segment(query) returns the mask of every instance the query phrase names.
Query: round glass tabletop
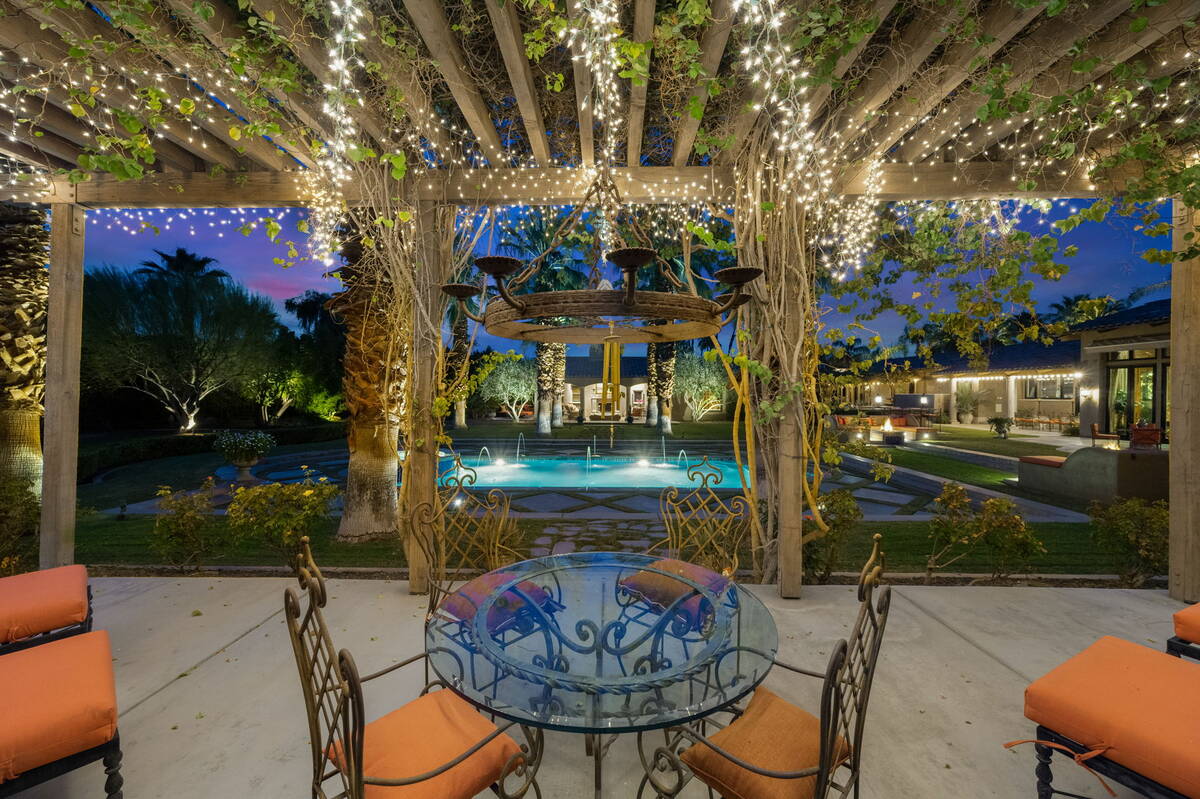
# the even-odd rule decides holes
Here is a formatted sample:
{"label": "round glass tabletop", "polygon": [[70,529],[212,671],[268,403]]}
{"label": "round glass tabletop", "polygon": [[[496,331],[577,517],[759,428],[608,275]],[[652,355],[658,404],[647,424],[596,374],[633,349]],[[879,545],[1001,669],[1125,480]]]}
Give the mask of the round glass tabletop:
{"label": "round glass tabletop", "polygon": [[763,679],[773,664],[779,641],[773,618],[759,599],[724,576],[682,561],[628,553],[575,553],[523,561],[477,577],[446,598],[426,624],[426,648],[432,668],[443,681],[475,706],[505,718],[543,728],[585,733],[628,732],[665,727],[703,716],[740,699]]}

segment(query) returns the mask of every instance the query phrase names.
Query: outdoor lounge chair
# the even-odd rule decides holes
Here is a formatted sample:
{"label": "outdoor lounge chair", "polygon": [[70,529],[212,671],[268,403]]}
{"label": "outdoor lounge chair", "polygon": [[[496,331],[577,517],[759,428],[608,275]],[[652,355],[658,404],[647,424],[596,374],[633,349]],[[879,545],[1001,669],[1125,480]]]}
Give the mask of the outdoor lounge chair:
{"label": "outdoor lounge chair", "polygon": [[0,725],[0,797],[8,797],[101,759],[106,773],[105,791],[108,799],[122,799],[121,752],[117,726],[117,710],[111,650],[106,630],[80,634],[0,656],[0,705],[3,709],[3,721]]}
{"label": "outdoor lounge chair", "polygon": [[1162,442],[1162,430],[1157,425],[1149,424],[1145,425],[1136,425],[1130,429],[1130,449],[1160,449]]}
{"label": "outdoor lounge chair", "polygon": [[1036,750],[1036,796],[1040,799],[1053,797],[1051,762],[1054,751],[1063,752],[1102,778],[1107,778],[1151,799],[1181,799],[1200,796],[1200,690],[1200,667],[1143,646],[1113,637],[1103,637],[1029,686],[1025,693],[1025,716],[1037,724],[1035,740],[1006,743],[1006,747],[1032,742]]}
{"label": "outdoor lounge chair", "polygon": [[91,594],[85,567],[78,564],[0,578],[0,655],[74,635],[89,632],[92,628]]}
{"label": "outdoor lounge chair", "polygon": [[1167,652],[1178,657],[1186,656],[1200,661],[1200,602],[1176,612],[1173,617],[1175,635],[1167,641]]}
{"label": "outdoor lounge chair", "polygon": [[1119,435],[1100,432],[1100,424],[1093,422],[1090,426],[1090,435],[1093,447],[1097,441],[1119,441]]}
{"label": "outdoor lounge chair", "polygon": [[299,672],[308,718],[313,761],[312,786],[313,799],[469,799],[485,789],[515,799],[529,793],[541,797],[535,779],[542,748],[541,732],[524,728],[527,744],[520,745],[506,732],[515,722],[496,726],[437,680],[426,685],[418,698],[369,723],[365,722],[363,684],[428,657],[424,652],[361,678],[349,650],[335,650],[323,613],[327,600],[326,585],[304,537],[297,563],[297,577],[306,602],[293,587],[285,590],[285,614]]}
{"label": "outdoor lounge chair", "polygon": [[[758,686],[745,709],[729,708],[733,720],[723,725],[710,716],[696,725],[668,730],[666,746],[655,749],[652,757],[647,757],[641,732],[638,737],[644,763],[652,764],[639,789],[639,798],[647,787],[666,797],[676,796],[688,782],[688,771],[726,799],[822,799],[858,796],[866,713],[882,638],[890,607],[890,587],[882,587],[876,601],[874,593],[883,571],[878,534],[870,557],[862,572],[858,587],[859,611],[849,639],[837,642],[824,672],[811,671],[776,661],[775,666],[791,672],[824,680],[818,717],[780,697],[764,686]],[[706,730],[714,725],[720,729],[710,735]]]}

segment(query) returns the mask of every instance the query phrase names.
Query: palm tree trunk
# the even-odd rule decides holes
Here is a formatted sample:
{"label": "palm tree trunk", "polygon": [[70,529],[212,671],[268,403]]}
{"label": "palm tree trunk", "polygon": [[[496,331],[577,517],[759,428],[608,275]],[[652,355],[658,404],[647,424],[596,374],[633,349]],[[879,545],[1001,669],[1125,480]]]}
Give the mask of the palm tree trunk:
{"label": "palm tree trunk", "polygon": [[40,414],[36,411],[13,408],[2,408],[0,412],[0,478],[12,478],[28,485],[37,496],[41,497],[42,467],[42,457],[40,427]]}
{"label": "palm tree trunk", "polygon": [[547,436],[552,435],[551,424],[551,411],[554,399],[555,367],[553,345],[545,343],[537,343],[536,350],[537,390],[535,407],[538,435]]}
{"label": "palm tree trunk", "polygon": [[398,515],[396,478],[398,473],[397,447],[399,432],[395,425],[379,425],[352,419],[348,434],[349,462],[343,498],[343,513],[337,534],[339,541],[359,541],[396,536]]}
{"label": "palm tree trunk", "polygon": [[671,405],[674,392],[675,354],[675,346],[674,342],[656,344],[657,350],[656,354],[658,405],[658,430],[664,435],[672,435]]}
{"label": "palm tree trunk", "polygon": [[658,423],[658,396],[657,351],[657,345],[652,343],[646,346],[647,358],[647,390],[645,418],[645,427],[656,427]]}
{"label": "palm tree trunk", "polygon": [[454,426],[456,430],[465,430],[468,428],[467,417],[467,399],[460,399],[455,401],[454,408]]}
{"label": "palm tree trunk", "polygon": [[557,428],[563,427],[563,397],[566,385],[565,381],[566,375],[566,360],[567,344],[554,344],[556,359],[553,372],[554,376],[553,401],[551,412],[551,426]]}

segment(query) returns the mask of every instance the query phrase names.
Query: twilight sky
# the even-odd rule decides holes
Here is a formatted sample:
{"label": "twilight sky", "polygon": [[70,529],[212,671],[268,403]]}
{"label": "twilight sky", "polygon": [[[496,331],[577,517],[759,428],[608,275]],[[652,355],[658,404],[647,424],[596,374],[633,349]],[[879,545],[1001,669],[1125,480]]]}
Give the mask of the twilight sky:
{"label": "twilight sky", "polygon": [[[292,268],[283,268],[272,261],[286,254],[280,245],[270,243],[260,226],[247,237],[236,229],[271,214],[283,225],[279,240],[293,239],[304,256],[304,235],[296,232],[296,223],[306,212],[301,209],[235,209],[89,211],[84,263],[88,269],[106,265],[134,269],[144,260],[155,260],[154,250],[172,251],[180,246],[217,259],[221,267],[252,290],[273,298],[285,323],[293,321],[283,312],[282,302],[311,288],[328,292],[337,290],[337,281],[321,277],[325,270],[321,264],[300,257]],[[1060,282],[1040,284],[1037,293],[1038,304],[1044,307],[1064,296],[1085,293],[1123,298],[1131,289],[1168,279],[1169,269],[1143,261],[1140,254],[1149,247],[1169,248],[1170,240],[1149,238],[1134,230],[1134,219],[1112,215],[1103,224],[1085,223],[1062,238],[1063,245],[1077,244],[1081,254],[1067,261],[1071,270]],[[1021,225],[1035,232],[1070,213],[1070,208],[1084,206],[1088,201],[1059,201],[1046,219],[1026,219]],[[895,318],[878,320],[874,325],[888,343],[895,340],[903,325]],[[501,349],[522,349],[520,343],[486,336],[481,330],[477,343]],[[642,347],[629,347],[627,354],[641,354]],[[1169,297],[1165,291],[1150,299]]]}

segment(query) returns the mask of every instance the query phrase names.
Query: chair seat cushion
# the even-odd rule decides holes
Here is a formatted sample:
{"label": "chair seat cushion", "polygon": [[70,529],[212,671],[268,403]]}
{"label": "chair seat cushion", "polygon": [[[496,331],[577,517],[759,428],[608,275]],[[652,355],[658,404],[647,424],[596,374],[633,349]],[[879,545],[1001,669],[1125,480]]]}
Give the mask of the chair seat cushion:
{"label": "chair seat cushion", "polygon": [[[795,772],[818,767],[820,759],[820,720],[810,713],[782,699],[765,687],[760,686],[742,715],[726,727],[708,737],[711,742],[730,754],[759,768],[781,772]],[[781,779],[763,776],[745,769],[703,744],[697,743],[683,752],[681,758],[699,779],[717,791],[725,799],[811,799],[816,787],[816,776],[791,779]],[[849,755],[849,745],[839,738],[839,751],[835,759],[839,763]]]}
{"label": "chair seat cushion", "polygon": [[[494,724],[449,690],[435,690],[365,726],[363,745],[363,772],[365,777],[380,779],[403,779],[416,776],[444,765],[496,730]],[[521,750],[508,734],[501,734],[469,758],[434,778],[405,786],[365,786],[365,799],[470,799],[501,778],[510,758]]]}
{"label": "chair seat cushion", "polygon": [[[546,608],[550,601],[550,595],[545,589],[530,581],[521,581],[495,600],[489,611],[486,623],[489,632],[496,633],[508,628],[526,606],[525,596],[539,607]],[[511,574],[487,573],[466,583],[443,600],[440,607],[461,621],[467,621],[473,618],[476,610],[503,584],[512,580]]]}
{"label": "chair seat cushion", "polygon": [[1122,639],[1104,637],[1030,685],[1025,692],[1025,714],[1028,719],[1092,749],[1105,749],[1102,756],[1187,796],[1200,796],[1200,670],[1197,665]]}
{"label": "chair seat cushion", "polygon": [[1179,638],[1192,643],[1200,644],[1200,602],[1177,612],[1173,616],[1175,633]]}
{"label": "chair seat cushion", "polygon": [[1044,455],[1042,456],[1020,456],[1019,462],[1057,468],[1061,467],[1066,460],[1066,456],[1052,456]]}
{"label": "chair seat cushion", "polygon": [[0,578],[0,644],[6,643],[80,623],[86,619],[88,611],[87,580],[86,568],[81,565],[72,565]]}
{"label": "chair seat cushion", "polygon": [[11,779],[29,770],[109,742],[117,731],[117,711],[110,642],[106,631],[94,631],[0,656],[0,716],[0,782]]}
{"label": "chair seat cushion", "polygon": [[677,575],[702,586],[718,596],[724,592],[731,582],[729,578],[697,565],[670,558],[655,561],[646,568],[620,580],[620,584],[623,589],[655,607],[659,611],[664,611],[685,596],[675,611],[686,620],[690,628],[698,630],[702,627],[706,616],[713,611],[707,597],[697,593],[692,586],[672,576]]}

